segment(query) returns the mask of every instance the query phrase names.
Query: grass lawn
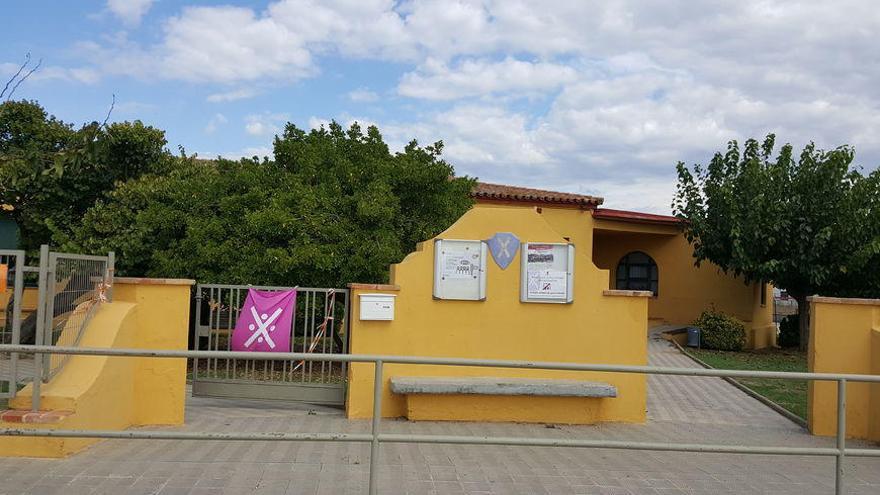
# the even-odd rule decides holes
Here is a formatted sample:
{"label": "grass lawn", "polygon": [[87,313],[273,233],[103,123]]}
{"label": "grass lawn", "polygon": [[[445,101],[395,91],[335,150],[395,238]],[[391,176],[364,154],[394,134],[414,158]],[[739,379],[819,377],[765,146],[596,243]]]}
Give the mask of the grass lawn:
{"label": "grass lawn", "polygon": [[[697,349],[686,349],[696,357],[713,368],[721,369],[807,372],[807,362],[806,353],[795,350],[769,349],[750,351],[734,352]],[[737,381],[800,417],[806,420],[807,400],[807,382],[799,380],[761,379],[751,379],[741,378]]]}

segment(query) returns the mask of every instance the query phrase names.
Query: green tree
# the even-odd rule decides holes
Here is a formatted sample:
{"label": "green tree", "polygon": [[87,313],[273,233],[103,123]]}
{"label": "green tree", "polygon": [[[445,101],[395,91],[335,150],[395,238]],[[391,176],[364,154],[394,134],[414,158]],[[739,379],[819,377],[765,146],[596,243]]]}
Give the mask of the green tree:
{"label": "green tree", "polygon": [[303,131],[290,124],[274,141],[274,160],[245,159],[238,161],[185,159],[167,175],[151,174],[123,184],[86,213],[81,224],[65,242],[69,249],[103,251],[116,250],[120,272],[135,275],[196,278],[201,282],[339,287],[348,282],[381,282],[387,280],[388,265],[402,259],[418,242],[430,238],[448,227],[471,206],[472,178],[454,178],[453,168],[440,158],[442,144],[420,147],[413,141],[401,152],[392,155],[376,127],[370,127],[365,135],[356,123],[346,130],[334,122],[326,129]]}
{"label": "green tree", "polygon": [[804,350],[808,343],[809,319],[807,297],[812,295],[880,297],[880,171],[865,175],[853,165],[854,153],[850,146],[842,146],[830,151],[819,150],[812,144],[805,147],[798,158],[794,156],[790,145],[783,145],[774,159],[775,136],[771,134],[762,142],[748,140],[741,150],[735,141],[730,142],[725,153],[717,152],[706,168],[696,164],[692,170],[678,162],[678,184],[673,206],[674,214],[685,220],[684,233],[693,247],[696,262],[710,261],[726,272],[743,277],[746,282],[764,281],[788,291],[798,302],[800,321],[800,345]]}
{"label": "green tree", "polygon": [[85,211],[114,187],[117,182],[140,176],[147,172],[161,172],[172,163],[163,132],[136,121],[105,125],[94,122],[76,129],[50,115],[35,101],[7,101],[0,104],[0,203],[12,206],[11,216],[19,226],[24,250],[33,250],[43,243],[49,242],[54,232],[65,233],[78,223]]}

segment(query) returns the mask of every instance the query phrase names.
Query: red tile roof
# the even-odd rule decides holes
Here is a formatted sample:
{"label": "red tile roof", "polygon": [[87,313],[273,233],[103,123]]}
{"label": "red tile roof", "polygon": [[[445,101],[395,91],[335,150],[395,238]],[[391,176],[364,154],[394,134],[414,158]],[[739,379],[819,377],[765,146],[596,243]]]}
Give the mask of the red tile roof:
{"label": "red tile roof", "polygon": [[630,222],[669,225],[679,225],[681,220],[673,216],[655,214],[604,208],[599,208],[605,199],[599,197],[506,185],[478,182],[472,194],[476,200],[510,202],[517,202],[535,204],[541,204],[574,205],[593,208],[593,218]]}
{"label": "red tile roof", "polygon": [[595,207],[603,203],[603,198],[586,195],[560,192],[529,188],[478,182],[472,193],[473,197],[479,200],[549,204],[575,205],[589,207]]}
{"label": "red tile roof", "polygon": [[679,218],[672,216],[613,209],[603,208],[598,208],[593,211],[593,218],[612,220],[670,225],[677,225],[682,222]]}

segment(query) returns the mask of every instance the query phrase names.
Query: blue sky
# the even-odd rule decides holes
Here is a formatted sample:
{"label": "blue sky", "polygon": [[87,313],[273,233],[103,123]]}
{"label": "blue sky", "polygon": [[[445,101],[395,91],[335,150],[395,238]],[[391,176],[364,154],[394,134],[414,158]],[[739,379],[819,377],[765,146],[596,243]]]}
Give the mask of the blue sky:
{"label": "blue sky", "polygon": [[569,2],[484,1],[288,0],[239,2],[112,0],[67,2],[51,1],[5,2],[0,48],[0,78],[8,79],[29,52],[43,67],[16,91],[15,98],[37,99],[53,114],[73,124],[103,119],[114,93],[117,97],[112,120],[140,120],[166,130],[171,150],[181,146],[204,157],[270,155],[272,136],[288,121],[306,129],[331,120],[376,124],[394,148],[415,137],[424,143],[444,139],[447,159],[461,172],[488,181],[601,195],[608,206],[668,213],[677,160],[705,162],[730,139],[742,140],[775,131],[781,141],[801,145],[811,140],[826,148],[846,143],[856,146],[858,163],[871,170],[880,162],[880,55],[874,37],[880,30],[880,11],[869,1],[784,3],[753,0],[738,2],[635,1]]}

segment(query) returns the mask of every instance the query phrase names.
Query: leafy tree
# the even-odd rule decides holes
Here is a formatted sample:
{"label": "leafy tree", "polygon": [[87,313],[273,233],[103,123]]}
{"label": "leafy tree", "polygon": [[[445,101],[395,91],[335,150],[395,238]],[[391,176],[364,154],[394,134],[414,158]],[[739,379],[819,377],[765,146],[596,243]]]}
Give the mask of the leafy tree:
{"label": "leafy tree", "polygon": [[850,146],[842,146],[830,151],[819,150],[812,144],[805,147],[798,158],[794,156],[790,145],[783,146],[774,160],[775,135],[770,134],[762,143],[749,139],[741,149],[735,141],[730,142],[725,153],[717,152],[706,168],[696,164],[692,170],[679,161],[677,190],[673,205],[674,214],[686,220],[684,232],[692,246],[697,263],[708,260],[727,272],[743,277],[746,282],[765,281],[788,291],[798,301],[801,350],[807,346],[809,326],[807,296],[818,293],[822,295],[880,297],[880,171],[866,175],[853,165],[854,153]]}
{"label": "leafy tree", "polygon": [[140,176],[145,173],[164,171],[171,163],[163,131],[144,125],[140,121],[106,124],[94,122],[76,129],[50,115],[35,101],[7,101],[0,104],[0,203],[13,206],[11,215],[20,228],[23,248],[33,250],[43,243],[49,242],[54,232],[66,233],[78,222],[86,210],[113,188],[117,182]]}
{"label": "leafy tree", "polygon": [[185,159],[168,174],[146,176],[123,184],[87,212],[81,224],[65,242],[69,249],[103,251],[116,250],[120,272],[136,275],[195,278],[202,282],[338,287],[352,281],[381,282],[387,279],[388,264],[401,260],[416,244],[444,230],[472,205],[469,193],[475,183],[470,178],[454,178],[453,168],[440,158],[443,144],[421,147],[412,141],[401,153],[391,154],[377,128],[370,126],[365,135],[356,123],[346,130],[334,122],[326,129],[303,131],[290,124],[274,141],[274,160],[244,159],[240,161]]}

